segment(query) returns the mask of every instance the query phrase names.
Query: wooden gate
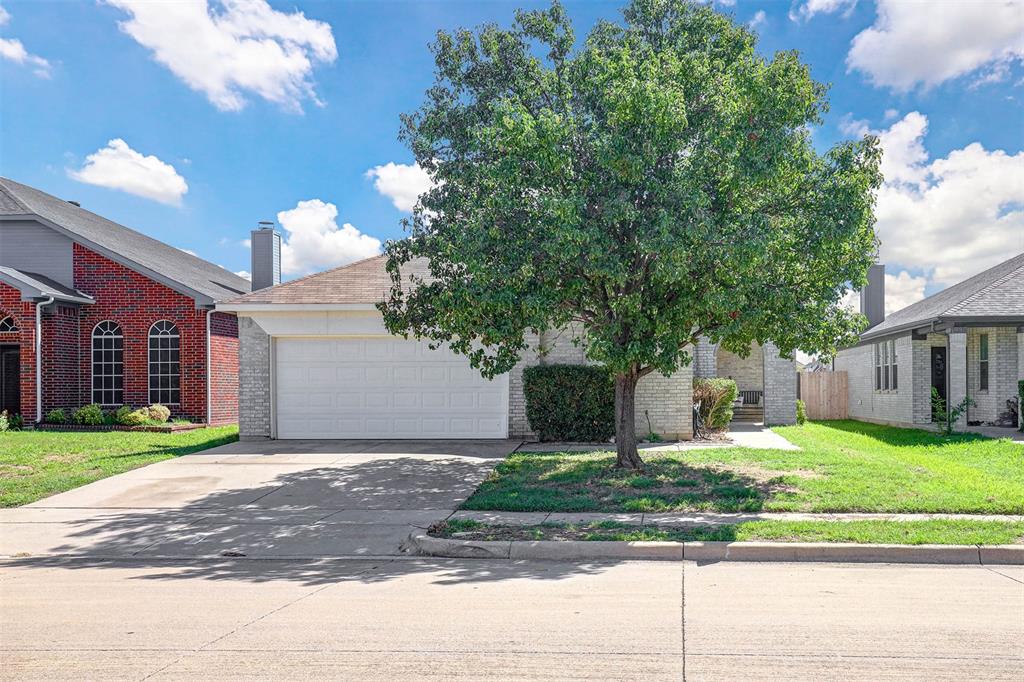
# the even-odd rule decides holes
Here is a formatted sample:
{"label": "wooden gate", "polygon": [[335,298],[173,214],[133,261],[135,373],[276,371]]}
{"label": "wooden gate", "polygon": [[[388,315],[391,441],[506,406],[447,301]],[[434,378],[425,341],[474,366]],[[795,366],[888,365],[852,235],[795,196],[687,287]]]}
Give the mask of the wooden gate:
{"label": "wooden gate", "polygon": [[846,419],[848,415],[847,390],[848,383],[847,372],[843,371],[829,372],[798,372],[800,399],[804,401],[808,419],[814,420],[833,419]]}

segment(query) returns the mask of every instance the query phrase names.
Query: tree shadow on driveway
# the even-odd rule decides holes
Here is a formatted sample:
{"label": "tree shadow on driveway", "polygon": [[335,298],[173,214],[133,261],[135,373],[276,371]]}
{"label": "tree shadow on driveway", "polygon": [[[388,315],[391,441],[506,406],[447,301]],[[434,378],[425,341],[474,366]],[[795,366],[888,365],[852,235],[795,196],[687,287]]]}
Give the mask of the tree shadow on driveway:
{"label": "tree shadow on driveway", "polygon": [[399,547],[409,534],[449,515],[489,472],[496,460],[367,456],[362,459],[280,473],[254,471],[234,476],[235,486],[225,487],[215,473],[219,463],[199,464],[156,478],[146,478],[144,470],[103,482],[89,508],[62,506],[21,510],[40,521],[8,521],[0,525],[5,553],[14,556],[0,565],[7,569],[55,568],[132,569],[133,580],[233,580],[257,583],[285,580],[313,586],[343,581],[379,582],[419,573],[437,573],[437,583],[453,583],[527,578],[558,579],[567,575],[602,571],[602,565],[414,558],[402,553]]}

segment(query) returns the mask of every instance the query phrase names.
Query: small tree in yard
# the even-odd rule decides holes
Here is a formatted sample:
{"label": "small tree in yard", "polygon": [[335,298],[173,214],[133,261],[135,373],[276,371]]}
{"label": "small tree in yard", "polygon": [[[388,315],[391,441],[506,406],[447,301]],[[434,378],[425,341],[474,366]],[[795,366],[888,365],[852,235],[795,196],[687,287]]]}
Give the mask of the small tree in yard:
{"label": "small tree in yard", "polygon": [[[796,349],[828,353],[857,330],[860,318],[836,304],[849,287],[863,284],[877,247],[872,214],[874,191],[880,185],[880,150],[874,137],[838,145],[822,156],[814,151],[808,128],[821,122],[827,88],[813,80],[794,52],[781,52],[768,61],[754,52],[755,36],[723,14],[683,0],[633,0],[620,23],[599,22],[580,45],[560,3],[538,12],[517,12],[513,27],[439,33],[435,44],[436,80],[419,111],[403,117],[403,137],[435,184],[421,196],[407,227],[409,238],[386,245],[393,285],[389,301],[380,305],[388,331],[448,343],[488,378],[510,370],[527,347],[526,334],[579,322],[588,357],[607,366],[615,377],[617,464],[642,469],[634,428],[636,382],[652,371],[668,375],[691,361],[689,351],[701,335],[743,354],[752,342],[774,342],[786,356]],[[401,268],[418,257],[428,259],[429,277],[414,278]]]}

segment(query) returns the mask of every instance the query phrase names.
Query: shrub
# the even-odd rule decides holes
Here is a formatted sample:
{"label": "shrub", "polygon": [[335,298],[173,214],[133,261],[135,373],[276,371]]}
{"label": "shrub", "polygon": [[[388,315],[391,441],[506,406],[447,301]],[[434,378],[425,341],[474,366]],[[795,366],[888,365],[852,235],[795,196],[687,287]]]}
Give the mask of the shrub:
{"label": "shrub", "polygon": [[957,405],[947,411],[947,405],[945,400],[941,398],[936,388],[932,386],[931,403],[933,421],[937,423],[942,433],[946,435],[951,435],[955,429],[956,423],[965,412],[971,407],[976,407],[975,401],[969,396],[964,397]]}
{"label": "shrub", "polygon": [[61,408],[56,408],[47,412],[44,421],[49,424],[65,424],[68,420],[66,412]]}
{"label": "shrub", "polygon": [[797,400],[796,405],[796,418],[797,424],[801,426],[805,424],[807,420],[806,411],[806,406],[803,400]]}
{"label": "shrub", "polygon": [[614,417],[614,385],[612,376],[607,369],[596,365],[539,365],[524,369],[523,375],[527,417],[531,427],[543,441],[607,442],[615,432]]}
{"label": "shrub", "polygon": [[10,428],[10,422],[8,413],[5,409],[4,411],[0,411],[0,433],[7,432]]}
{"label": "shrub", "polygon": [[738,395],[738,388],[735,380],[722,378],[694,378],[693,383],[693,404],[700,403],[699,414],[704,425],[709,428],[716,429],[726,428],[733,417],[733,403]]}
{"label": "shrub", "polygon": [[1018,417],[1021,423],[1020,430],[1024,433],[1024,380],[1018,381],[1018,390],[1019,396],[1018,405]]}
{"label": "shrub", "polygon": [[150,421],[148,409],[144,408],[134,410],[129,406],[123,406],[114,413],[115,420],[117,424],[128,426],[136,426],[145,424]]}
{"label": "shrub", "polygon": [[154,404],[146,408],[148,412],[148,418],[158,423],[166,423],[170,417],[170,410],[166,407],[160,404]]}
{"label": "shrub", "polygon": [[16,414],[8,414],[8,421],[9,429],[12,430],[19,431],[23,429],[25,421],[23,416],[20,414],[14,413]]}
{"label": "shrub", "polygon": [[100,405],[96,404],[89,404],[79,408],[73,413],[72,417],[73,423],[81,425],[101,425],[105,423],[105,415]]}

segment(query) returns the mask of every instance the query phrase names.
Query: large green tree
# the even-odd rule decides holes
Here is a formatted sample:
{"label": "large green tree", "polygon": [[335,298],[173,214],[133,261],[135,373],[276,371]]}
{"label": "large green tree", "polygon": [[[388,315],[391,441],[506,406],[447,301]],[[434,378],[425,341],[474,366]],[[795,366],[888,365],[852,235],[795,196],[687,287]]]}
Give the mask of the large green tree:
{"label": "large green tree", "polygon": [[[518,12],[510,29],[487,25],[475,31],[440,32],[433,46],[437,77],[420,110],[403,117],[402,137],[434,181],[405,225],[409,236],[385,246],[394,285],[389,300],[380,306],[389,331],[449,343],[487,377],[510,371],[527,345],[525,334],[579,323],[588,357],[607,366],[615,376],[618,466],[641,468],[633,419],[637,380],[654,371],[669,375],[688,362],[701,335],[741,353],[752,343],[773,341],[786,356],[796,349],[827,353],[856,329],[860,318],[836,305],[848,287],[862,284],[877,247],[872,214],[874,191],[880,183],[878,143],[872,138],[840,144],[822,155],[814,150],[810,133],[826,109],[826,87],[814,81],[795,52],[779,52],[770,61],[755,53],[755,35],[726,15],[684,0],[634,0],[624,11],[622,23],[600,22],[579,45],[563,7],[556,2],[546,11]],[[429,276],[411,280],[402,267],[420,257],[429,261]]]}

